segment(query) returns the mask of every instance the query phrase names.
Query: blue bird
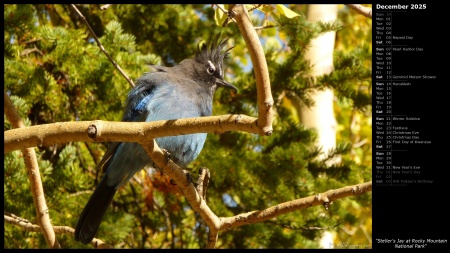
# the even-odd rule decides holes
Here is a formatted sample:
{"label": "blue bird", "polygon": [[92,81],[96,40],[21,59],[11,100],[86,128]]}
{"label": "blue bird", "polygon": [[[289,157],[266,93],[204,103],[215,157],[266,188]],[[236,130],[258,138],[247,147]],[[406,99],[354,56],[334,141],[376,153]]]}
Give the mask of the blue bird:
{"label": "blue bird", "polygon": [[[129,122],[148,122],[160,120],[168,120],[184,118],[208,116],[212,115],[212,105],[213,97],[217,87],[224,87],[233,89],[237,91],[237,88],[224,80],[223,61],[229,54],[230,48],[223,51],[228,39],[219,41],[219,36],[209,41],[208,45],[199,46],[194,58],[184,60],[172,67],[158,66],[153,66],[155,71],[145,74],[137,80],[136,85],[128,94],[127,103],[122,121]],[[153,166],[153,162],[139,143],[112,143],[97,166],[97,169],[106,169],[105,174],[96,188],[82,212],[78,221],[75,231],[75,240],[87,244],[93,239],[99,227],[103,217],[117,190],[135,174],[146,166]],[[156,141],[160,148],[168,151],[172,160],[183,169],[196,158],[203,147],[206,137],[206,133],[183,135],[157,138]]]}

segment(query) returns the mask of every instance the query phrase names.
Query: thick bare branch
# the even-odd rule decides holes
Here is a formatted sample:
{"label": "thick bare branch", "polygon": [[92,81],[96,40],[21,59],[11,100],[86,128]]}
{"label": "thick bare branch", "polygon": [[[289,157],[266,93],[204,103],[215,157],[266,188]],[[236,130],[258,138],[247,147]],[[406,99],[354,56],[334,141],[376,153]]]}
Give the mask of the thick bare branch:
{"label": "thick bare branch", "polygon": [[[28,170],[27,174],[30,181],[30,185],[37,216],[37,221],[45,238],[48,245],[52,248],[60,248],[60,244],[56,238],[51,224],[47,206],[46,203],[36,155],[34,148],[22,148],[23,155],[25,164]],[[4,112],[8,120],[12,126],[18,129],[25,129],[25,126],[21,118],[5,91],[4,92]]]}
{"label": "thick bare branch", "polygon": [[218,218],[210,209],[205,200],[199,194],[192,183],[188,179],[187,174],[179,167],[168,158],[164,151],[159,148],[154,140],[146,143],[141,141],[141,144],[147,153],[161,170],[175,181],[195,212],[201,216],[209,228],[209,234],[207,248],[214,248],[216,244],[219,231],[231,228],[263,221],[290,212],[318,205],[323,205],[326,209],[332,201],[349,196],[355,196],[363,194],[372,190],[372,181],[352,186],[347,186],[339,189],[331,190],[308,197],[287,202],[259,211],[255,211],[226,218]]}
{"label": "thick bare branch", "polygon": [[147,141],[159,137],[198,133],[202,132],[209,133],[213,132],[218,133],[222,133],[228,131],[241,131],[258,134],[259,130],[256,124],[257,119],[255,118],[243,115],[222,115],[216,116],[147,122],[124,122],[90,121],[67,122],[37,125],[29,127],[9,130],[4,132],[4,152],[7,153],[16,150],[31,147],[38,147],[77,141],[90,142],[138,142]]}
{"label": "thick bare branch", "polygon": [[[214,214],[206,203],[204,199],[200,196],[196,190],[194,185],[190,182],[186,173],[177,165],[174,162],[167,158],[167,154],[162,150],[159,147],[156,142],[153,140],[149,142],[141,142],[141,144],[145,150],[152,160],[160,170],[174,180],[191,206],[193,210],[199,214],[203,219],[209,228],[210,230],[210,234],[217,234],[220,225],[219,218]],[[215,243],[213,244],[208,243],[208,247],[212,245],[214,248]]]}
{"label": "thick bare branch", "polygon": [[269,74],[265,55],[258,36],[244,5],[230,5],[229,15],[235,19],[241,33],[248,47],[250,54],[256,79],[257,90],[258,118],[258,126],[261,130],[260,134],[266,135],[270,135],[274,129],[272,128],[273,112],[272,108],[274,102],[272,97]]}

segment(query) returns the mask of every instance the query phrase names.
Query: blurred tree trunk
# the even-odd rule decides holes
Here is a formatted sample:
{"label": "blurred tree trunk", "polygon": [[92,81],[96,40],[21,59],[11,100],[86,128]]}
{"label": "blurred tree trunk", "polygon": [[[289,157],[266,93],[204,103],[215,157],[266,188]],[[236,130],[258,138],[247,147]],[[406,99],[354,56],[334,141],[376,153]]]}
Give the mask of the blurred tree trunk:
{"label": "blurred tree trunk", "polygon": [[[336,147],[336,131],[337,125],[333,110],[334,95],[333,90],[327,89],[322,91],[313,91],[308,94],[313,102],[312,106],[308,107],[297,98],[293,100],[299,114],[300,121],[308,128],[314,128],[318,134],[318,144],[322,149],[323,153],[321,158],[326,157],[327,152]],[[312,40],[312,41],[304,57],[311,63],[311,72],[307,74],[311,81],[315,82],[316,77],[329,73],[334,69],[333,64],[333,55],[336,32],[328,32]],[[337,19],[338,8],[337,5],[308,5],[307,19],[312,22],[322,21],[323,22],[333,21]]]}
{"label": "blurred tree trunk", "polygon": [[[305,106],[299,99],[297,105],[300,121],[308,128],[314,128],[318,134],[318,141],[317,145],[321,147],[323,152],[320,158],[325,158],[328,152],[336,147],[336,137],[337,123],[334,114],[334,94],[332,89],[328,89],[321,91],[313,91],[309,95],[314,104],[310,107]],[[308,76],[314,83],[317,76],[328,74],[334,69],[333,64],[333,56],[336,32],[328,32],[311,41],[310,46],[306,52],[305,57],[310,63],[312,67]],[[315,5],[313,4],[308,6],[307,15],[307,19],[312,22],[322,21],[323,22],[333,21],[337,19],[338,9],[338,5]],[[321,242],[321,246],[325,248],[332,248],[333,242],[333,234],[327,231],[322,235]],[[337,159],[327,161],[330,163],[337,162]]]}

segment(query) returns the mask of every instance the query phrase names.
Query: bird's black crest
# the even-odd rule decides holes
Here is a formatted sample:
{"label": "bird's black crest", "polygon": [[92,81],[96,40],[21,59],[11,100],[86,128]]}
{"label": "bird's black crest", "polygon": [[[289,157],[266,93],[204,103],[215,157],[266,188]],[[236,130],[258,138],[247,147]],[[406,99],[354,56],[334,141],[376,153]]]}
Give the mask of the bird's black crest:
{"label": "bird's black crest", "polygon": [[214,38],[210,38],[207,44],[203,43],[204,44],[199,45],[196,55],[196,59],[198,62],[202,62],[206,63],[207,61],[211,61],[215,63],[223,63],[223,60],[227,58],[229,56],[229,52],[233,47],[229,48],[222,52],[223,48],[226,46],[228,39],[225,39],[220,41],[220,34],[219,34]]}

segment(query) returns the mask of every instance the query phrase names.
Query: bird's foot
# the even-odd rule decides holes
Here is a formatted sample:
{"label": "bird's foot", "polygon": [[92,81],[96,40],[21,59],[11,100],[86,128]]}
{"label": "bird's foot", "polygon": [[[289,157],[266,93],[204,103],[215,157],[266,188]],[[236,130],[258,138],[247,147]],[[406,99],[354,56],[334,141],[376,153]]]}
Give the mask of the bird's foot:
{"label": "bird's foot", "polygon": [[[188,171],[184,170],[185,173],[187,178],[187,182],[186,186],[187,186],[192,183],[193,183],[193,179],[191,174]],[[177,185],[174,179],[170,179],[170,183],[173,185]]]}
{"label": "bird's foot", "polygon": [[192,183],[193,183],[193,179],[191,174],[188,172],[186,172],[187,181],[187,185],[185,186],[187,186]]}
{"label": "bird's foot", "polygon": [[165,157],[165,160],[166,164],[170,162],[169,161],[171,160],[171,155],[169,151],[165,149],[162,149],[162,151]]}

